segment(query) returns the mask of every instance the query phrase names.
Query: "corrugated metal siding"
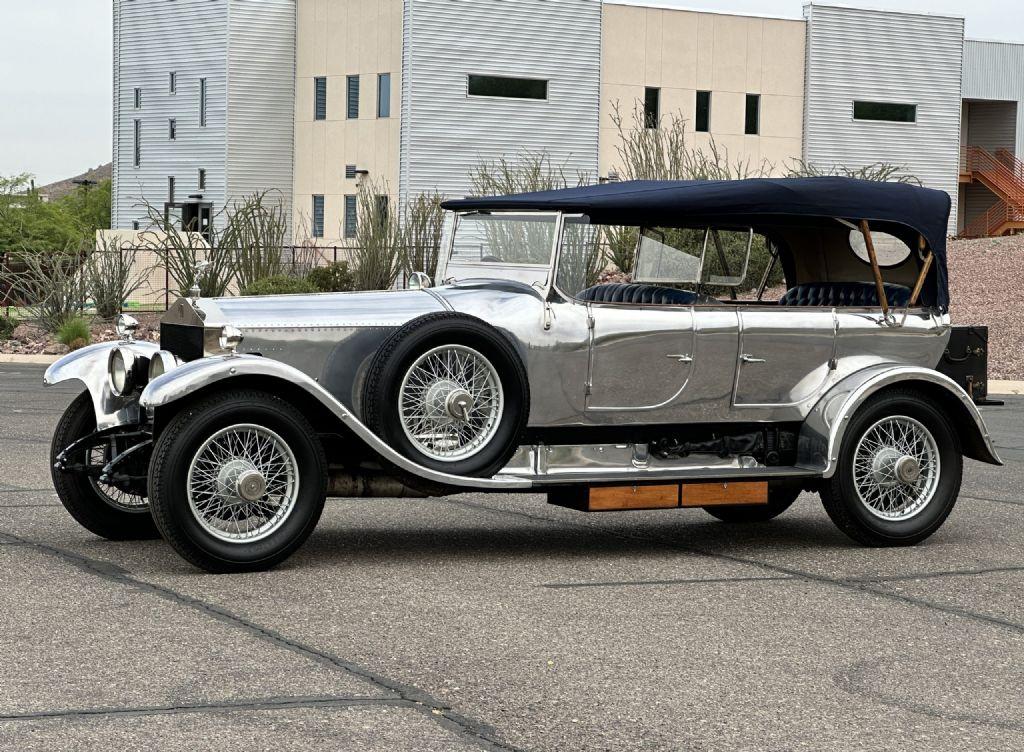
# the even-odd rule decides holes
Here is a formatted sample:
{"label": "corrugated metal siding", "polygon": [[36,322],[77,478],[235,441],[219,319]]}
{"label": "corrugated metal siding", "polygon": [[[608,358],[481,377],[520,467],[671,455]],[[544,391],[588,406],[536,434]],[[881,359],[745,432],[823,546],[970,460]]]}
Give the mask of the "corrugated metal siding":
{"label": "corrugated metal siding", "polygon": [[1020,116],[1020,103],[1024,101],[1024,44],[967,40],[965,44],[963,78],[963,98],[968,99],[1002,100],[1017,102],[1016,154],[1024,154],[1024,120]]}
{"label": "corrugated metal siding", "polygon": [[[174,176],[181,196],[196,191],[199,167],[207,169],[207,188],[204,195],[214,201],[216,210],[223,206],[225,194],[227,3],[204,0],[116,0],[115,5],[114,139],[113,172],[115,177],[112,212],[114,228],[131,228],[133,219],[146,227],[146,210],[138,205],[143,197],[161,209],[167,198],[168,177]],[[209,93],[208,125],[199,128],[199,78],[208,79]],[[135,118],[142,120],[142,156],[140,168],[133,167],[133,131]],[[178,133],[175,142],[168,139],[168,119],[177,118]],[[169,93],[169,71],[178,71],[177,94]],[[134,88],[143,88],[142,109],[133,109]]]}
{"label": "corrugated metal siding", "polygon": [[119,205],[116,199],[119,176],[119,147],[120,94],[120,0],[114,0],[112,17],[113,25],[113,61],[112,70],[113,86],[112,119],[112,187],[111,228],[123,227],[119,222]]}
{"label": "corrugated metal siding", "polygon": [[964,125],[966,145],[983,147],[992,153],[1001,148],[1016,153],[1017,125],[1017,102],[995,102],[971,101],[966,103],[967,121]]}
{"label": "corrugated metal siding", "polygon": [[999,202],[999,198],[980,183],[963,184],[961,197],[963,201],[961,222],[958,229],[962,229],[979,217],[995,204]]}
{"label": "corrugated metal siding", "polygon": [[[858,167],[882,161],[902,165],[929,187],[946,191],[954,202],[950,228],[956,228],[963,44],[963,19],[940,16],[856,9],[813,4],[807,7],[807,65],[804,142],[804,159],[819,166],[840,165]],[[852,117],[853,100],[898,102],[918,105],[916,124],[854,121]]]}
{"label": "corrugated metal siding", "polygon": [[229,201],[256,192],[271,190],[279,192],[289,218],[292,193],[294,147],[295,58],[296,16],[295,0],[231,0],[228,57],[227,195]]}
{"label": "corrugated metal siding", "polygon": [[[504,155],[511,158],[524,150],[547,150],[556,164],[565,162],[571,180],[577,170],[597,176],[598,156],[602,9],[600,0],[474,0],[406,0],[403,66],[403,110],[400,194],[436,189],[452,196],[468,192],[470,170],[481,159],[492,159]],[[469,73],[544,78],[549,80],[548,101],[467,97],[466,82]]]}

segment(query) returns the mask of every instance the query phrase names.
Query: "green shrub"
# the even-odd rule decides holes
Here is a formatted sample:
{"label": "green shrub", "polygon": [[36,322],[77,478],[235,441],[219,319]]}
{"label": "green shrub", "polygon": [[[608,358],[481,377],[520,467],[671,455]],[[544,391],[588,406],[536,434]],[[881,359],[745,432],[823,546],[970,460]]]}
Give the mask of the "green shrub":
{"label": "green shrub", "polygon": [[5,315],[0,315],[0,341],[10,340],[18,323],[13,318]]}
{"label": "green shrub", "polygon": [[300,279],[282,275],[275,275],[256,280],[242,291],[242,295],[247,296],[279,295],[292,294],[315,293],[320,291],[314,285],[305,279]]}
{"label": "green shrub", "polygon": [[355,289],[355,283],[354,276],[347,261],[341,261],[312,269],[306,277],[306,281],[322,292],[347,292]]}
{"label": "green shrub", "polygon": [[91,334],[89,322],[86,319],[79,317],[69,319],[62,324],[56,333],[56,337],[58,341],[72,349],[77,349],[88,344],[91,338]]}

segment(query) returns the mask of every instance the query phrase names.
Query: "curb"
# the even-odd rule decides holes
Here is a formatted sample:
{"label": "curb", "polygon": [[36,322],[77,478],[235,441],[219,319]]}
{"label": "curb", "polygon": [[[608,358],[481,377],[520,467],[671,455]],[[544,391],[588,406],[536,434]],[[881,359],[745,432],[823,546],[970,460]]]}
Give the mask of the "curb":
{"label": "curb", "polygon": [[992,395],[1010,396],[1017,395],[1024,395],[1024,381],[1010,380],[990,380],[988,383],[988,393]]}
{"label": "curb", "polygon": [[27,354],[18,354],[0,353],[0,364],[26,364],[49,365],[57,361],[63,355]]}

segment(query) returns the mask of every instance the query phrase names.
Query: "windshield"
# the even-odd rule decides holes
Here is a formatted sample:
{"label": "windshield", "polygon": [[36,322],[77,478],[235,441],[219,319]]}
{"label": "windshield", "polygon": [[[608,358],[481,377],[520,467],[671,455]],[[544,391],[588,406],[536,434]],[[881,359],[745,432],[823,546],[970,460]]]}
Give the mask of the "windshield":
{"label": "windshield", "polygon": [[551,214],[498,214],[468,214],[460,216],[456,228],[451,257],[451,264],[550,265],[558,215]]}

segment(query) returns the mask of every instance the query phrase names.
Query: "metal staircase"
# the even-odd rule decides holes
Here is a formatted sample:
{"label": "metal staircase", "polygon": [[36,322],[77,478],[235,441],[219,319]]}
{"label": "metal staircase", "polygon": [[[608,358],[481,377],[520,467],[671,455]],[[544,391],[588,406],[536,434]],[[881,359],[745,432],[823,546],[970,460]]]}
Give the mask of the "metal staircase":
{"label": "metal staircase", "polygon": [[965,225],[960,237],[988,237],[1008,234],[1024,230],[1024,164],[1010,151],[1001,148],[993,154],[981,147],[973,146],[962,149],[961,159],[961,174],[969,182],[978,182],[987,188],[999,199],[986,212]]}

